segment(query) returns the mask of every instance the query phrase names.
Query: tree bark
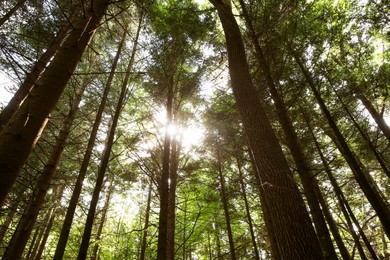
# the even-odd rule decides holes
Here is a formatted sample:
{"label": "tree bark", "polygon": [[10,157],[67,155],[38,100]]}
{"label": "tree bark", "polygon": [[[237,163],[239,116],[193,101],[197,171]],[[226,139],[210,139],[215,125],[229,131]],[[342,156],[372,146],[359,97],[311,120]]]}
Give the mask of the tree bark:
{"label": "tree bark", "polygon": [[142,15],[140,21],[133,44],[133,46],[130,59],[126,70],[126,74],[122,84],[121,90],[118,101],[116,105],[115,112],[109,131],[106,138],[106,143],[103,152],[92,197],[88,211],[87,218],[81,243],[77,259],[82,260],[86,259],[95,215],[97,204],[99,199],[99,195],[103,185],[103,183],[108,165],[112,147],[114,143],[114,139],[117,125],[119,120],[119,117],[123,107],[127,90],[127,85],[128,85],[135,57],[138,47],[138,43],[141,27]]}
{"label": "tree bark", "polygon": [[67,210],[54,256],[53,260],[61,260],[63,257],[71,228],[73,219],[77,205],[81,192],[84,179],[86,175],[90,159],[91,158],[102,116],[107,102],[109,92],[111,88],[112,82],[122,50],[125,40],[127,33],[126,29],[123,34],[122,38],[119,44],[118,49],[111,67],[111,71],[106,83],[105,86],[100,103],[91,132],[85,153],[80,168],[78,176],[76,180],[70,201]]}
{"label": "tree bark", "polygon": [[17,259],[21,256],[30,236],[39,213],[51,183],[51,181],[55,174],[62,155],[65,144],[71,130],[73,122],[76,116],[81,99],[89,80],[86,77],[82,84],[68,113],[58,136],[56,139],[56,143],[50,156],[44,167],[43,171],[39,179],[37,189],[29,205],[22,216],[11,240],[3,257],[3,259]]}
{"label": "tree bark", "polygon": [[27,0],[20,0],[20,1],[16,3],[14,7],[9,10],[4,16],[0,18],[0,27],[14,14],[17,10],[23,6],[26,1]]}
{"label": "tree bark", "polygon": [[273,252],[277,252],[280,258],[291,259],[323,259],[319,242],[312,225],[302,197],[297,186],[292,177],[289,167],[275,134],[267,117],[251,80],[240,30],[231,11],[231,7],[220,0],[210,0],[217,9],[225,34],[228,56],[230,77],[234,95],[251,151],[253,155],[259,177],[263,200],[272,222],[266,220],[266,224],[273,223],[271,228],[276,236],[276,244],[272,243]]}
{"label": "tree bark", "polygon": [[[336,123],[333,119],[318,90],[316,89],[315,84],[306,68],[297,53],[289,45],[289,50],[291,54],[296,61],[302,72],[319,105],[321,110],[325,116],[327,121],[333,132],[330,137],[335,141],[336,145],[347,162],[353,172],[355,179],[366,196],[368,200],[376,212],[388,237],[390,238],[390,209],[386,204],[378,190],[374,181],[370,175],[364,170],[355,157],[345,140]],[[333,134],[335,138],[332,138]]]}
{"label": "tree bark", "polygon": [[279,94],[269,66],[264,56],[263,51],[259,43],[251,21],[247,12],[245,4],[243,0],[240,0],[240,3],[252,43],[253,43],[257,60],[265,75],[267,86],[271,94],[272,99],[274,102],[278,118],[287,141],[287,145],[290,151],[297,168],[301,180],[303,185],[305,195],[309,206],[313,221],[319,240],[325,259],[337,259],[337,255],[334,248],[328,229],[317,198],[316,193],[319,193],[319,187],[314,175],[309,166],[301,145],[290,117],[289,117],[286,106],[280,94]]}
{"label": "tree bark", "polygon": [[70,28],[70,25],[66,25],[61,28],[57,35],[49,45],[45,52],[42,55],[36,62],[29,73],[28,73],[16,92],[9,102],[0,113],[0,133],[6,125],[26,98],[41,74],[46,67],[50,60],[54,55],[59,48],[66,35]]}
{"label": "tree bark", "polygon": [[28,98],[24,102],[0,134],[0,205],[2,205],[10,189],[14,183],[19,173],[20,169],[28,158],[47,122],[51,112],[57,103],[68,81],[80,60],[83,53],[86,48],[106,11],[109,3],[107,0],[98,0],[94,2],[93,7],[82,16],[77,24],[57,53],[50,65],[41,76]]}

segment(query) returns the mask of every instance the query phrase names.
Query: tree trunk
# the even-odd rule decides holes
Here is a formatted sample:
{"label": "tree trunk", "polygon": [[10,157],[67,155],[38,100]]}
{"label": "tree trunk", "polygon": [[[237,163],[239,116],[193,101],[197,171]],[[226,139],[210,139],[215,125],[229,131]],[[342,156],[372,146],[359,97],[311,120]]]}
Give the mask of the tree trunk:
{"label": "tree trunk", "polygon": [[96,260],[98,255],[99,246],[99,242],[101,238],[102,231],[106,220],[107,213],[109,206],[110,200],[114,190],[113,180],[112,180],[108,189],[105,202],[102,210],[102,214],[98,229],[96,236],[96,241],[93,250],[91,258],[91,260]]}
{"label": "tree trunk", "polygon": [[171,146],[171,140],[170,133],[167,131],[171,123],[172,125],[173,113],[174,80],[175,66],[175,61],[173,55],[169,65],[169,77],[166,84],[167,92],[166,119],[167,118],[165,129],[164,143],[163,150],[163,157],[161,178],[159,183],[160,199],[159,225],[158,228],[159,233],[158,235],[158,239],[157,260],[163,260],[167,259],[168,236],[168,211],[169,189],[170,168]]}
{"label": "tree trunk", "polygon": [[62,26],[60,30],[57,35],[49,45],[45,52],[42,55],[36,62],[29,73],[28,73],[16,92],[9,102],[0,113],[0,133],[11,118],[15,113],[25,99],[28,95],[41,74],[60,46],[62,41],[65,39],[66,35],[70,28],[70,24],[65,26]]}
{"label": "tree trunk", "polygon": [[109,2],[106,0],[96,0],[93,5],[92,10],[86,10],[86,12],[75,26],[73,30],[55,56],[49,66],[42,75],[28,97],[24,102],[0,134],[0,205],[2,205],[10,189],[14,183],[18,175],[20,170],[40,136],[46,124],[52,110],[57,103],[69,79],[74,71],[94,33],[107,9]]}
{"label": "tree trunk", "polygon": [[15,4],[15,6],[8,11],[4,16],[0,18],[0,27],[14,14],[17,10],[23,6],[26,1],[27,0],[20,0],[19,2]]}
{"label": "tree trunk", "polygon": [[147,199],[147,203],[145,213],[145,220],[144,224],[142,241],[141,248],[140,256],[140,260],[145,260],[145,253],[147,245],[147,241],[149,222],[151,206],[151,202],[152,188],[153,182],[151,177],[149,181],[150,182],[149,187],[148,195]]}
{"label": "tree trunk", "polygon": [[[354,229],[354,225],[358,228],[359,232],[367,247],[372,255],[373,259],[376,259],[376,255],[373,251],[371,246],[353,213],[340,187],[337,182],[337,181],[334,177],[330,167],[321,149],[320,145],[317,140],[314,133],[309,121],[308,117],[302,109],[301,110],[307,124],[317,150],[319,154],[326,173],[329,179],[334,190],[339,203],[340,207],[348,226],[352,236],[355,242],[355,244],[359,252],[361,259],[367,259],[367,258],[359,240],[359,238]],[[352,255],[350,259],[354,259]]]}
{"label": "tree trunk", "polygon": [[225,181],[222,170],[222,166],[220,154],[218,140],[218,136],[216,136],[217,144],[216,148],[217,150],[217,160],[218,174],[220,186],[220,191],[222,203],[223,206],[227,232],[228,234],[228,238],[230,250],[230,259],[234,260],[238,259],[236,257],[234,242],[231,226],[231,222],[230,218],[228,201],[228,197],[226,192]]}
{"label": "tree trunk", "polygon": [[178,163],[180,151],[180,146],[177,145],[177,140],[173,137],[171,144],[170,172],[169,194],[168,195],[168,209],[167,232],[167,260],[173,260],[175,253],[175,241],[176,207],[176,191],[177,179]]}
{"label": "tree trunk", "polygon": [[119,59],[125,40],[127,33],[127,28],[123,34],[122,38],[119,44],[117,52],[112,65],[111,70],[104,89],[99,107],[96,116],[91,132],[87,146],[80,169],[72,194],[67,210],[54,256],[53,260],[59,260],[63,259],[63,257],[71,228],[73,219],[77,205],[81,192],[84,179],[86,175],[90,159],[91,158],[102,116],[107,102],[108,95],[110,91],[113,79]]}
{"label": "tree trunk", "polygon": [[296,52],[289,45],[289,50],[296,61],[302,72],[319,105],[321,110],[325,116],[327,121],[333,132],[336,145],[347,162],[351,169],[356,180],[374,209],[376,211],[377,215],[380,220],[387,235],[390,239],[390,209],[386,204],[378,190],[374,181],[370,175],[363,169],[355,157],[345,140],[343,136],[332,117],[321,96],[318,90],[316,89],[315,84],[306,68]]}
{"label": "tree trunk", "polygon": [[364,94],[358,94],[358,97],[361,101],[365,107],[377,124],[379,128],[380,128],[387,139],[390,143],[390,128],[387,124],[382,115],[379,113],[378,112],[372,104],[367,98]]}
{"label": "tree trunk", "polygon": [[323,259],[320,246],[302,197],[298,188],[292,177],[289,167],[275,134],[267,117],[251,80],[244,47],[239,28],[231,11],[231,7],[220,0],[210,0],[217,9],[225,33],[231,82],[238,109],[240,113],[244,128],[259,176],[261,190],[266,209],[272,221],[266,221],[266,224],[273,223],[271,228],[276,236],[276,244],[272,244],[273,252],[277,253],[280,258],[293,259]]}
{"label": "tree trunk", "polygon": [[361,135],[363,139],[367,144],[373,154],[382,168],[383,172],[390,178],[390,171],[386,165],[385,161],[382,158],[374,146],[372,142],[362,129],[359,124],[355,119],[355,118],[350,111],[348,107],[344,102],[338,93],[336,89],[335,89],[332,84],[332,88],[343,108],[351,120],[353,124],[359,132]]}
{"label": "tree trunk", "polygon": [[48,160],[45,165],[37,186],[37,190],[32,198],[32,202],[28,206],[20,220],[18,225],[2,259],[18,259],[22,254],[33,229],[34,225],[47,193],[61,158],[66,141],[70,133],[74,119],[78,110],[78,107],[85,89],[88,84],[88,79],[86,76],[83,82],[68,113],[58,136],[52,152]]}
{"label": "tree trunk", "polygon": [[99,199],[99,195],[103,185],[103,181],[105,176],[108,165],[112,147],[114,143],[115,132],[124,103],[131,72],[138,46],[138,42],[141,28],[142,15],[140,21],[133,44],[131,56],[126,70],[126,74],[124,80],[122,84],[120,95],[115,109],[115,113],[108,133],[106,139],[106,143],[103,152],[99,168],[95,185],[89,209],[82,239],[77,258],[78,260],[82,260],[86,259],[95,215],[97,204]]}
{"label": "tree trunk", "polygon": [[316,193],[319,193],[319,187],[312,171],[311,171],[295,130],[290,117],[289,116],[284,102],[280,94],[279,94],[269,66],[264,56],[263,51],[259,43],[254,29],[246,9],[244,1],[240,0],[240,4],[243,11],[244,18],[246,22],[250,37],[254,46],[257,60],[265,75],[267,85],[275,105],[278,118],[287,141],[287,145],[290,151],[297,168],[301,180],[303,185],[305,195],[309,206],[313,221],[325,259],[337,259],[337,255],[334,248],[328,229],[317,198]]}
{"label": "tree trunk", "polygon": [[256,239],[253,226],[252,219],[250,213],[250,209],[247,197],[245,185],[244,181],[244,177],[242,172],[241,163],[239,159],[237,157],[237,164],[241,189],[245,205],[245,209],[249,227],[252,241],[253,249],[255,253],[255,258],[256,260],[260,260],[260,258],[259,251],[257,246]]}

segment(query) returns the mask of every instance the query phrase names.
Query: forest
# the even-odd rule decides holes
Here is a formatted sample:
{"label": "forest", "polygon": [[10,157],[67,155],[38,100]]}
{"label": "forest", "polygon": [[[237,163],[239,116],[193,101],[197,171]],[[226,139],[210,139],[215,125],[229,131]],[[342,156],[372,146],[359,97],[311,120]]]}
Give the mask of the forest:
{"label": "forest", "polygon": [[3,260],[68,259],[196,260],[207,259],[308,259],[390,259],[390,2],[385,0],[181,0],[5,0],[0,2],[0,253]]}

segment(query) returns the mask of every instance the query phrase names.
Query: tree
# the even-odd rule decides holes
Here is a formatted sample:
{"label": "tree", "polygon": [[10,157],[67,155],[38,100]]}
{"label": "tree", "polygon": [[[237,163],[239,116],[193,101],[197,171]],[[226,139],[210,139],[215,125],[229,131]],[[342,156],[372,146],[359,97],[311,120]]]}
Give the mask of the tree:
{"label": "tree", "polygon": [[[273,257],[293,258],[322,259],[319,243],[312,226],[302,198],[296,185],[292,179],[290,170],[280,147],[251,81],[240,31],[232,12],[230,4],[220,1],[210,1],[217,9],[225,33],[229,64],[229,70],[232,88],[242,120],[249,145],[254,158],[254,162],[260,176],[257,177],[263,198],[267,205],[262,205],[269,213],[269,218],[266,223],[271,228],[278,244],[272,244]],[[296,227],[291,227],[290,223],[297,223]]]}
{"label": "tree", "polygon": [[0,205],[2,205],[10,189],[14,183],[20,170],[39,137],[50,115],[51,110],[53,109],[61,95],[69,79],[81,58],[82,55],[106,11],[108,7],[108,2],[102,0],[96,2],[90,7],[86,9],[86,16],[82,15],[76,24],[74,29],[55,56],[49,66],[41,77],[32,91],[29,97],[23,104],[0,134],[0,195]]}

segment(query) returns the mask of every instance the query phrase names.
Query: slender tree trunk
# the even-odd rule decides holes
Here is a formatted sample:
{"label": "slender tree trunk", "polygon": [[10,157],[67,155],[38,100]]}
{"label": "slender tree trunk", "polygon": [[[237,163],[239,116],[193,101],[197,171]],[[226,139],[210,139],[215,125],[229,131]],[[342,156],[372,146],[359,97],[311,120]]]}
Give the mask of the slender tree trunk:
{"label": "slender tree trunk", "polygon": [[[230,218],[228,201],[228,197],[226,193],[225,181],[222,170],[222,165],[220,155],[219,146],[217,143],[217,160],[218,174],[220,185],[220,190],[225,219],[226,223],[226,227],[228,235],[228,238],[230,250],[230,259],[234,260],[238,259],[236,257],[234,242],[231,226],[231,222]],[[218,143],[218,137],[216,137],[217,141]]]}
{"label": "slender tree trunk", "polygon": [[387,139],[390,143],[390,128],[387,124],[382,115],[379,113],[378,112],[372,104],[367,98],[366,96],[360,93],[359,95],[358,93],[358,97],[361,101],[365,107],[377,124],[379,128],[380,128]]}
{"label": "slender tree trunk", "polygon": [[91,260],[96,260],[98,255],[99,246],[99,242],[101,238],[101,236],[106,219],[108,209],[112,194],[114,190],[113,180],[112,180],[108,189],[105,202],[102,210],[102,214],[98,229],[96,236],[96,242],[94,246],[91,258]]}
{"label": "slender tree trunk", "polygon": [[349,165],[353,173],[356,180],[374,209],[383,226],[384,230],[390,239],[390,208],[386,204],[379,192],[374,181],[370,175],[364,170],[356,159],[353,153],[346,142],[343,136],[332,117],[321,96],[318,90],[316,89],[315,84],[306,68],[296,52],[289,45],[289,50],[296,61],[306,79],[307,82],[314,95],[321,110],[325,116],[334,134],[336,146],[338,147],[341,153]]}
{"label": "slender tree trunk", "polygon": [[[371,255],[372,255],[373,259],[377,259],[376,255],[371,246],[368,240],[355,217],[353,212],[348,203],[341,189],[333,175],[332,171],[321,149],[320,145],[317,140],[314,133],[309,121],[308,117],[302,109],[301,110],[307,124],[317,150],[319,154],[326,173],[329,179],[334,190],[339,203],[340,207],[348,226],[357,248],[360,255],[361,259],[367,259],[367,258],[359,240],[359,238],[354,229],[354,225],[358,229],[361,236],[366,245],[369,250]],[[350,258],[353,259],[353,254]]]}
{"label": "slender tree trunk", "polygon": [[56,204],[55,205],[48,213],[50,217],[48,222],[45,222],[45,230],[43,235],[42,240],[39,245],[39,248],[36,254],[33,254],[30,256],[36,260],[41,260],[42,256],[44,250],[50,233],[57,213],[60,206],[59,203],[61,200],[65,187],[65,183],[62,183],[57,189],[54,197],[52,203]]}
{"label": "slender tree trunk", "polygon": [[20,0],[20,1],[16,3],[14,7],[9,10],[4,16],[0,18],[0,27],[15,13],[16,13],[17,10],[23,6],[26,1],[27,0]]}
{"label": "slender tree trunk", "polygon": [[[261,195],[273,224],[272,229],[276,238],[276,244],[272,244],[273,251],[278,253],[279,257],[284,259],[323,259],[321,248],[302,197],[298,188],[292,177],[289,167],[284,155],[251,80],[240,30],[234,17],[230,6],[225,1],[217,0],[210,0],[217,9],[225,34],[228,56],[231,83],[237,106],[240,113],[243,125],[259,176],[261,191]],[[266,220],[266,224],[271,222]]]}
{"label": "slender tree trunk", "polygon": [[141,29],[142,16],[141,15],[139,24],[133,44],[131,56],[126,70],[126,74],[121,88],[121,92],[115,109],[115,113],[113,118],[112,123],[106,138],[106,143],[103,152],[99,168],[95,185],[89,209],[82,239],[77,258],[78,260],[82,260],[86,259],[90,240],[97,204],[99,199],[99,195],[103,185],[103,181],[105,176],[108,165],[112,147],[114,143],[114,139],[117,125],[119,120],[119,117],[123,107],[127,90],[127,85],[128,85],[134,61],[138,46],[138,42]]}
{"label": "slender tree trunk", "polygon": [[157,256],[157,260],[163,260],[167,259],[168,236],[168,211],[169,189],[170,168],[171,146],[171,137],[168,131],[170,124],[172,124],[173,114],[174,79],[175,67],[175,61],[173,55],[169,65],[169,77],[166,83],[167,90],[166,121],[164,141],[163,152],[163,158],[161,178],[159,183],[160,197],[159,227]]}
{"label": "slender tree trunk", "polygon": [[18,259],[22,254],[33,229],[34,225],[44,201],[52,179],[56,172],[57,167],[60,161],[66,141],[70,133],[78,108],[80,102],[85,89],[88,84],[88,79],[86,76],[78,92],[61,129],[52,152],[44,167],[38,183],[37,190],[34,195],[31,202],[25,211],[19,222],[19,223],[3,257],[3,259]]}
{"label": "slender tree trunk", "polygon": [[168,197],[168,209],[167,232],[167,260],[174,260],[175,250],[175,235],[176,213],[176,191],[177,179],[178,163],[180,151],[180,146],[177,145],[177,140],[173,137],[171,144],[170,172],[169,192]]}
{"label": "slender tree trunk", "polygon": [[3,247],[3,241],[6,234],[8,230],[10,224],[14,221],[15,221],[14,216],[18,209],[20,203],[25,194],[24,193],[26,190],[26,186],[22,186],[22,189],[18,189],[17,192],[18,196],[13,200],[12,201],[9,207],[7,208],[8,212],[4,222],[2,224],[0,230],[0,247]]}
{"label": "slender tree trunk", "polygon": [[57,35],[49,45],[45,52],[42,55],[36,62],[29,73],[28,73],[16,92],[9,102],[0,113],[0,133],[5,126],[26,98],[34,86],[34,85],[45,68],[56,52],[60,47],[62,41],[65,39],[66,35],[70,28],[69,24],[65,26],[62,26],[60,30]]}
{"label": "slender tree trunk", "polygon": [[91,132],[87,146],[80,169],[72,194],[67,210],[64,221],[61,231],[55,254],[53,260],[61,260],[63,257],[71,228],[73,219],[77,205],[81,192],[84,179],[86,175],[90,159],[91,158],[101,120],[107,101],[108,95],[110,91],[113,79],[119,59],[125,40],[127,33],[127,28],[123,34],[122,38],[119,44],[117,52],[112,65],[111,70],[104,89],[99,107],[96,116]]}
{"label": "slender tree trunk", "polygon": [[304,190],[313,220],[325,259],[337,259],[337,255],[334,248],[328,229],[317,198],[316,193],[319,193],[319,187],[313,173],[310,169],[297,135],[287,111],[287,109],[282,98],[279,94],[269,66],[264,56],[263,51],[259,43],[254,29],[246,9],[244,1],[240,0],[240,3],[247,26],[255,51],[257,60],[265,75],[267,85],[275,105],[277,115],[287,141],[287,144],[298,170],[299,175],[303,185]]}
{"label": "slender tree trunk", "polygon": [[344,102],[338,93],[336,89],[335,89],[332,84],[332,88],[341,104],[343,108],[351,120],[353,124],[359,132],[361,135],[363,139],[367,144],[373,154],[382,168],[383,172],[390,178],[390,171],[386,165],[385,161],[382,158],[378,152],[369,138],[355,119],[355,118],[350,111],[348,107]]}
{"label": "slender tree trunk", "polygon": [[[45,227],[44,226],[40,226],[36,228],[35,231],[34,235],[29,246],[29,249],[26,255],[27,260],[28,259],[31,259],[33,255],[35,255],[38,249],[39,245],[39,244],[44,234]],[[44,218],[44,223],[47,223],[48,219],[48,215],[47,214],[45,220]]]}
{"label": "slender tree trunk", "polygon": [[250,211],[250,209],[247,197],[245,185],[244,181],[244,177],[242,172],[242,168],[240,160],[237,157],[237,164],[241,189],[245,205],[245,209],[251,236],[252,241],[253,249],[255,253],[255,258],[256,260],[260,260],[260,257],[255,235],[253,225],[251,216]]}
{"label": "slender tree trunk", "polygon": [[29,96],[24,102],[0,134],[0,205],[2,205],[10,189],[14,183],[19,173],[19,171],[25,162],[40,136],[46,124],[52,110],[57,103],[68,81],[80,60],[82,55],[93,35],[107,9],[109,2],[106,0],[96,0],[90,10],[86,10],[86,13],[82,16],[53,59],[49,66],[42,75]]}
{"label": "slender tree trunk", "polygon": [[149,188],[148,192],[147,203],[145,213],[145,220],[144,224],[142,242],[141,247],[140,260],[145,260],[145,253],[147,245],[148,230],[149,224],[150,213],[151,207],[151,203],[152,187],[153,183],[152,178],[150,178],[149,182]]}

